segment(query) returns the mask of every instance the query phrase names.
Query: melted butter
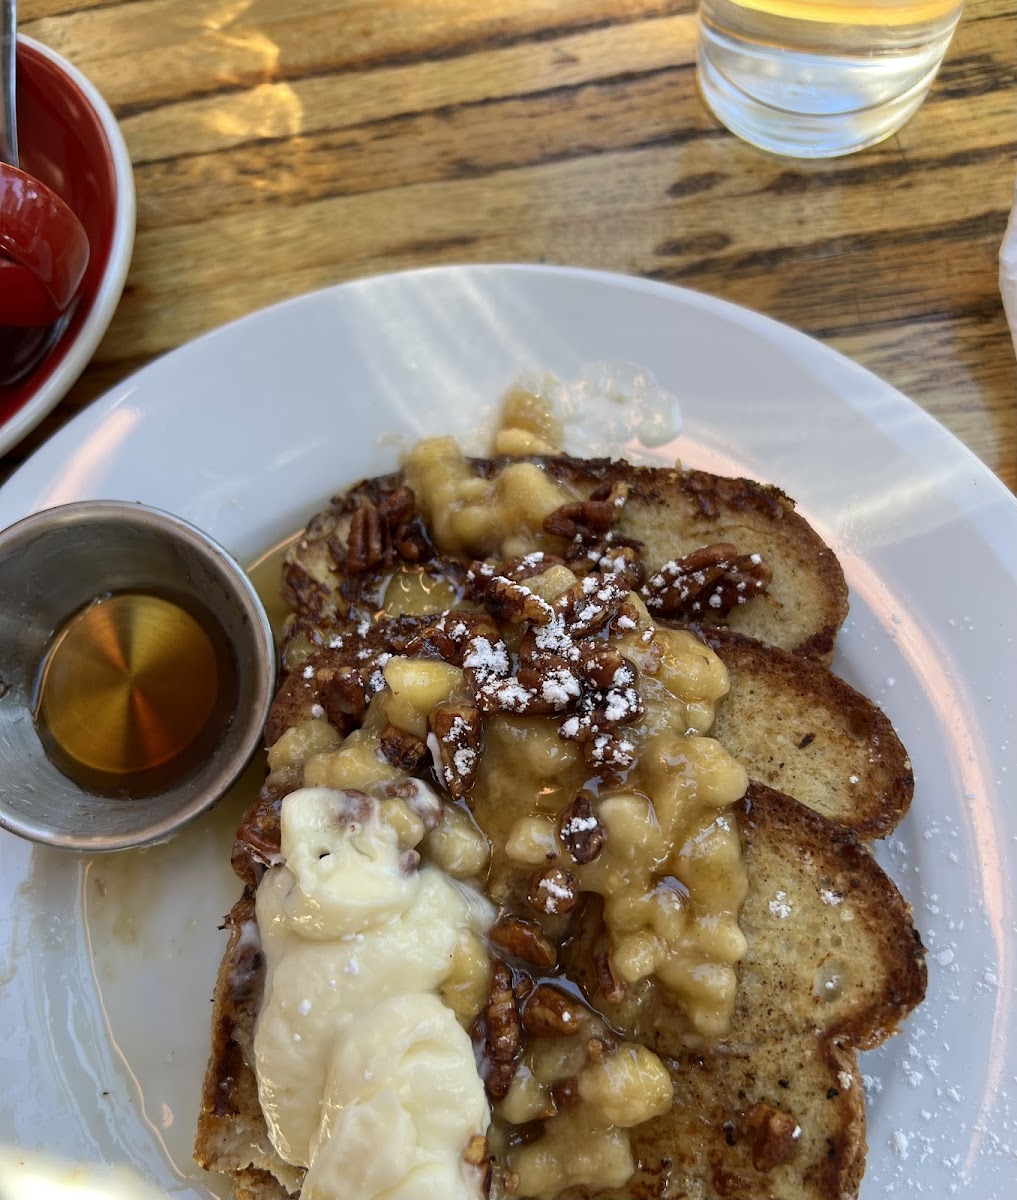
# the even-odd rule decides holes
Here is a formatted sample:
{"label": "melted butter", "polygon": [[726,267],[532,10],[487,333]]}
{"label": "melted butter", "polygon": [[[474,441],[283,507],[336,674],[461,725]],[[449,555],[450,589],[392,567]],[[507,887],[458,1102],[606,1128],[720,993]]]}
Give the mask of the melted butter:
{"label": "melted butter", "polygon": [[283,865],[268,870],[257,892],[257,917],[267,964],[265,999],[255,1029],[254,1052],[261,1104],[275,1148],[288,1162],[308,1168],[302,1196],[398,1200],[429,1196],[480,1198],[481,1174],[462,1160],[471,1136],[486,1133],[490,1115],[469,1036],[435,992],[449,976],[457,943],[465,935],[486,932],[494,912],[478,892],[456,885],[435,867],[408,868],[404,856],[421,835],[422,826],[407,838],[385,818],[381,801],[360,809],[345,794],[324,788],[305,788],[284,798],[281,824]]}

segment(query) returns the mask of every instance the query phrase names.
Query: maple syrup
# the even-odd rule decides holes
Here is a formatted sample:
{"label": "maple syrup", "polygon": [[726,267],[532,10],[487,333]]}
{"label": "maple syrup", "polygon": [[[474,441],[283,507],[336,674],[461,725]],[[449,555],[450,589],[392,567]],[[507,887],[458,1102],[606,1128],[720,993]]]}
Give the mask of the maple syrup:
{"label": "maple syrup", "polygon": [[286,553],[303,535],[303,529],[287,536],[275,545],[266,549],[245,571],[258,594],[277,640],[281,639],[285,622],[291,611],[281,594],[282,566]]}
{"label": "maple syrup", "polygon": [[96,795],[148,796],[174,786],[212,752],[235,712],[237,681],[235,663],[226,636],[209,614],[155,593],[128,592],[99,597],[70,618],[54,636],[36,679],[34,710],[36,727],[47,754],[61,772]]}

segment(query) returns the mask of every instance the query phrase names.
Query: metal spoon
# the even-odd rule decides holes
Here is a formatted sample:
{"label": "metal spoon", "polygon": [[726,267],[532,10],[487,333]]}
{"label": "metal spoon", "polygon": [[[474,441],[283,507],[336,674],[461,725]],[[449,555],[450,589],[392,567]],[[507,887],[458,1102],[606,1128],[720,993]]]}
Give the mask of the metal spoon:
{"label": "metal spoon", "polygon": [[0,0],[0,160],[17,167],[19,163],[17,132],[16,91],[17,0]]}

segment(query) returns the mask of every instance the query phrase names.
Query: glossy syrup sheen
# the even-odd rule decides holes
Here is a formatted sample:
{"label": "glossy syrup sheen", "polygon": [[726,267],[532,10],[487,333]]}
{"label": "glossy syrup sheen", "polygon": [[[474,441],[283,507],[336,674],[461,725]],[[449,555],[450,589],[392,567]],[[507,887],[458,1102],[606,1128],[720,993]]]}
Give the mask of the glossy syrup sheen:
{"label": "glossy syrup sheen", "polygon": [[36,687],[35,718],[40,737],[51,759],[65,775],[98,794],[140,796],[171,788],[209,752],[234,711],[237,675],[225,636],[208,614],[152,593],[130,592],[100,597],[74,615],[55,635],[40,671]]}
{"label": "glossy syrup sheen", "polygon": [[281,589],[282,565],[286,553],[301,535],[303,531],[297,531],[263,552],[245,571],[249,577],[264,607],[277,642],[281,639],[283,625],[291,610],[283,599]]}

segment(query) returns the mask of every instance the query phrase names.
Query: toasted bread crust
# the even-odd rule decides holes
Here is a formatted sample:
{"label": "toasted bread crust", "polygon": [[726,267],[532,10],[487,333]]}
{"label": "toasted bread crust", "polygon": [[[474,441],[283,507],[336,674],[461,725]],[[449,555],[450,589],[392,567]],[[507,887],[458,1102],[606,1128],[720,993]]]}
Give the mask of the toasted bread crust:
{"label": "toasted bread crust", "polygon": [[264,963],[256,930],[253,893],[248,888],[224,921],[231,934],[220,967],[212,1000],[211,1054],[204,1078],[195,1147],[195,1159],[203,1168],[233,1176],[236,1200],[275,1200],[299,1189],[300,1173],[280,1159],[272,1146],[260,1106],[256,1078],[248,1060],[264,979]]}
{"label": "toasted bread crust", "polygon": [[913,799],[914,777],[910,761],[888,718],[874,703],[818,663],[718,627],[697,626],[696,633],[719,655],[728,670],[732,690],[719,707],[712,733],[744,765],[754,779],[795,797],[808,807],[870,839],[883,837],[894,829],[907,812]]}
{"label": "toasted bread crust", "polygon": [[584,460],[564,456],[539,460],[550,473],[586,494],[598,485],[624,481],[629,486],[629,497],[617,526],[618,533],[645,543],[644,556],[650,570],[657,570],[665,562],[712,543],[731,542],[743,553],[760,553],[774,571],[768,594],[733,610],[724,622],[729,628],[775,646],[827,662],[832,654],[834,640],[848,612],[848,591],[842,569],[833,552],[795,510],[794,502],[778,488],[743,478],[718,476],[703,471],[634,466],[622,460]]}
{"label": "toasted bread crust", "polygon": [[[924,997],[927,980],[925,953],[907,903],[858,836],[785,795],[753,781],[737,810],[749,887],[738,921],[749,946],[738,968],[738,999],[725,1045],[737,1047],[777,1041],[788,1035],[816,1034],[858,1049],[871,1049],[886,1040]],[[680,1044],[701,1046],[680,1009],[661,992],[648,1003],[637,993],[614,1005],[604,999],[592,962],[592,947],[601,930],[596,909],[587,914],[566,955],[566,969],[615,1029],[667,1056]]]}
{"label": "toasted bread crust", "polygon": [[[751,886],[739,918],[750,948],[742,962],[733,1031],[744,1028],[799,1029],[819,1029],[859,1050],[872,1049],[898,1030],[901,1022],[924,998],[927,982],[925,952],[908,906],[895,885],[857,835],[781,793],[753,781],[741,803],[740,827]],[[802,963],[816,963],[816,971],[800,970]],[[836,975],[835,987],[825,986]]]}
{"label": "toasted bread crust", "polygon": [[[777,1046],[754,1046],[751,1051],[685,1052],[671,1061],[676,1100],[671,1112],[637,1131],[632,1144],[640,1165],[631,1183],[617,1193],[597,1192],[598,1200],[609,1195],[640,1200],[653,1200],[665,1194],[670,1200],[837,1200],[856,1196],[864,1170],[866,1145],[864,1096],[855,1053],[832,1040],[788,1036]],[[801,1131],[786,1150],[788,1161],[768,1161],[751,1117],[764,1108],[787,1116]]]}
{"label": "toasted bread crust", "polygon": [[[747,479],[722,477],[699,471],[636,466],[619,460],[540,456],[529,459],[585,498],[598,487],[624,482],[629,496],[614,530],[620,535],[644,543],[643,558],[650,572],[705,545],[732,542],[742,554],[760,553],[774,573],[767,593],[733,609],[724,623],[736,631],[799,654],[828,662],[848,608],[847,584],[837,558],[779,489]],[[367,479],[331,499],[326,507],[314,517],[284,570],[284,593],[305,622],[327,628],[336,613],[337,566],[346,543],[352,511],[367,498],[376,505],[405,483],[402,472]],[[470,459],[477,476],[488,478],[514,459]]]}

